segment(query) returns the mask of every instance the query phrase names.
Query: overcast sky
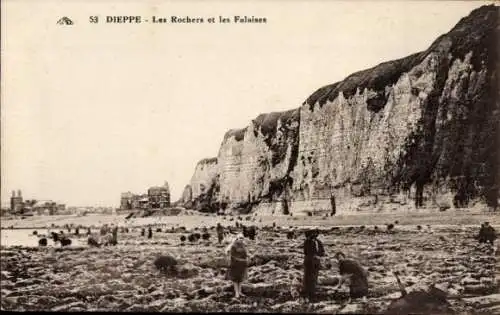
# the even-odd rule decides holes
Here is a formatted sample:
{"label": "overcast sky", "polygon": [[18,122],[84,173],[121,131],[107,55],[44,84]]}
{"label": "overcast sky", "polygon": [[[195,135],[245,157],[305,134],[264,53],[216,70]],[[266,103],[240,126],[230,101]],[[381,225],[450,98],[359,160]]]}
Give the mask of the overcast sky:
{"label": "overcast sky", "polygon": [[[177,200],[191,177],[198,160],[217,155],[224,133],[230,128],[243,128],[260,113],[296,108],[317,88],[342,79],[353,72],[426,49],[438,36],[450,30],[460,19],[486,2],[435,2],[427,1],[409,2],[271,1],[235,2],[225,1],[62,1],[58,4],[51,1],[6,0],[2,4],[2,204],[8,202],[11,189],[22,189],[24,198],[51,199],[71,205],[101,205],[118,206],[121,191],[143,193],[151,186],[169,182],[173,200]],[[107,24],[102,22],[106,15],[177,16],[210,17],[241,15],[267,17],[267,24]],[[69,16],[75,23],[71,26],[60,26],[55,23],[61,16]],[[100,24],[89,24],[89,15],[99,15]]]}

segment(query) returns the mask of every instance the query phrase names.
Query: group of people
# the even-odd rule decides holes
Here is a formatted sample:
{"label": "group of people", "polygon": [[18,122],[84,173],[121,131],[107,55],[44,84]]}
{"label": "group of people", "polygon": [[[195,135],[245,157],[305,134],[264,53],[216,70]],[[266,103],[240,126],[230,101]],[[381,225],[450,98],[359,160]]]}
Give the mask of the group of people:
{"label": "group of people", "polygon": [[[316,300],[316,289],[322,257],[327,256],[322,242],[318,239],[319,231],[316,229],[305,231],[305,240],[303,246],[304,255],[303,268],[302,296],[312,302]],[[366,299],[368,292],[368,275],[365,269],[355,260],[349,259],[341,252],[337,252],[334,257],[338,263],[340,277],[336,289],[337,289],[349,278],[349,296],[351,299],[362,298]],[[244,241],[245,236],[240,232],[226,248],[226,253],[230,258],[230,265],[228,271],[228,275],[234,286],[235,297],[238,298],[243,295],[241,289],[241,284],[247,275],[248,259],[248,253]],[[479,243],[489,243],[493,245],[494,240],[497,238],[495,229],[487,222],[481,225],[478,237]],[[220,244],[224,236],[224,228],[218,223],[217,228],[218,239]]]}
{"label": "group of people", "polygon": [[[150,227],[149,225],[148,230],[147,238],[150,239],[153,237],[153,231],[151,225]],[[145,233],[146,231],[143,227],[141,230],[141,236],[145,236],[146,235]]]}
{"label": "group of people", "polygon": [[107,246],[112,245],[114,246],[118,244],[118,226],[113,225],[109,226],[106,224],[100,228],[100,239],[94,235],[93,236],[90,227],[87,232],[88,237],[87,244],[90,246],[99,247],[102,245]]}
{"label": "group of people", "polygon": [[[315,229],[306,231],[304,245],[303,243],[304,259],[303,263],[304,269],[301,295],[313,303],[316,299],[316,289],[319,273],[321,266],[321,257],[327,256],[323,244],[318,238],[319,230]],[[225,249],[226,255],[230,257],[230,262],[228,272],[228,278],[233,282],[235,298],[242,296],[241,284],[247,275],[248,261],[249,256],[245,245],[243,233],[239,233]],[[366,298],[368,291],[368,280],[366,270],[355,260],[346,259],[345,255],[341,252],[337,252],[335,256],[338,262],[340,278],[336,288],[337,289],[348,279],[350,279],[350,298]],[[217,229],[218,235],[223,228],[218,225]]]}
{"label": "group of people", "polygon": [[[305,298],[312,302],[316,300],[316,290],[322,257],[327,256],[322,242],[318,239],[319,229],[305,231],[305,238],[303,246],[304,257],[303,266],[303,278],[301,295]],[[242,294],[241,285],[247,275],[249,255],[244,240],[246,238],[253,240],[256,234],[256,229],[254,226],[250,227],[246,227],[240,224],[238,227],[243,227],[243,233],[237,233],[235,237],[225,249],[226,255],[229,255],[230,262],[227,277],[233,282],[235,298],[239,298]],[[337,252],[334,256],[338,263],[340,277],[336,288],[338,288],[349,278],[350,298],[365,298],[368,294],[368,279],[366,270],[355,260],[347,259],[343,253]],[[91,233],[89,228],[88,232],[89,236],[89,245],[116,245],[117,243],[118,226],[114,226],[102,225],[100,232],[102,242],[95,241],[90,244]],[[495,229],[487,222],[482,224],[477,238],[480,243],[488,243],[492,244],[497,237]],[[219,245],[223,242],[226,232],[224,227],[218,222],[216,229]],[[152,238],[152,229],[149,225],[147,238]],[[140,235],[145,236],[146,229],[143,228]],[[233,230],[228,232],[233,234]],[[63,238],[62,234],[59,238]]]}

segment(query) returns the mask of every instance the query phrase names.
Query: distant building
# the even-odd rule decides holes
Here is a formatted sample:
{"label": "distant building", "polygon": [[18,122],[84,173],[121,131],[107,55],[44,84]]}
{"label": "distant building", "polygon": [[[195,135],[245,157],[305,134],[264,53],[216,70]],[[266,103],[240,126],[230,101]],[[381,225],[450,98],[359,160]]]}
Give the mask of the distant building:
{"label": "distant building", "polygon": [[170,195],[169,186],[166,181],[163,186],[154,186],[149,188],[146,194],[134,194],[130,192],[125,192],[121,194],[120,207],[121,210],[142,209],[161,209],[170,207]]}
{"label": "distant building", "polygon": [[36,199],[28,200],[24,200],[19,189],[16,194],[13,190],[12,192],[11,201],[11,205],[10,210],[12,214],[32,215],[36,214],[41,215],[45,214],[52,215],[58,214],[60,212],[64,211],[66,206],[63,204],[59,204],[51,200],[34,200]]}
{"label": "distant building", "polygon": [[12,191],[12,195],[10,199],[10,209],[12,213],[16,213],[21,212],[24,206],[23,199],[22,195],[20,190],[17,190],[17,196],[15,191]]}
{"label": "distant building", "polygon": [[149,188],[148,191],[149,206],[154,209],[154,208],[158,209],[159,208],[166,208],[170,206],[170,196],[169,187],[167,182],[165,182],[164,186],[158,187],[159,186]]}
{"label": "distant building", "polygon": [[121,194],[120,209],[133,209],[133,202],[134,194],[133,194],[130,192],[126,192]]}
{"label": "distant building", "polygon": [[59,204],[51,200],[37,200],[31,207],[32,211],[40,215],[46,214],[51,215],[53,215],[64,212],[66,208],[64,204]]}
{"label": "distant building", "polygon": [[0,216],[5,216],[9,215],[11,211],[10,212],[10,208],[3,208],[3,206],[0,210]]}

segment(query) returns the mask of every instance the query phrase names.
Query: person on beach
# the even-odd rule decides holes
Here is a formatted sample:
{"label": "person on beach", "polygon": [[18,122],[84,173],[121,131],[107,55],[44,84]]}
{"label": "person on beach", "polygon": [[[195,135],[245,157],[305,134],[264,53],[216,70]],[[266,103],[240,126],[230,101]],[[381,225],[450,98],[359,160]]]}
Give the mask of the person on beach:
{"label": "person on beach", "polygon": [[112,231],[112,245],[117,245],[117,238],[118,230],[118,226],[115,226]]}
{"label": "person on beach", "polygon": [[241,289],[241,284],[246,277],[247,273],[247,267],[248,263],[247,260],[248,256],[245,244],[244,243],[244,237],[240,232],[234,240],[230,243],[226,249],[226,254],[230,256],[230,266],[228,271],[228,275],[234,286],[235,298],[240,298],[238,297],[243,296]]}
{"label": "person on beach", "polygon": [[489,222],[485,222],[484,225],[484,234],[486,242],[491,243],[489,244],[493,245],[495,240],[497,237],[495,229],[490,225],[489,226]]}
{"label": "person on beach", "polygon": [[152,228],[153,227],[149,226],[148,231],[148,239],[151,239],[153,235]]}
{"label": "person on beach", "polygon": [[338,261],[339,272],[340,276],[339,282],[335,289],[339,289],[346,279],[350,279],[349,289],[350,287],[349,299],[356,299],[361,298],[365,301],[368,294],[368,275],[365,269],[361,265],[358,261],[350,259],[346,259],[345,254],[341,252],[337,252],[335,257]]}
{"label": "person on beach", "polygon": [[218,243],[221,244],[224,238],[224,229],[220,223],[218,223],[216,229],[217,234],[218,238]]}
{"label": "person on beach", "polygon": [[480,244],[481,243],[485,243],[486,241],[486,237],[485,233],[486,231],[484,223],[482,223],[480,228],[479,233],[477,237],[477,238]]}
{"label": "person on beach", "polygon": [[320,257],[325,255],[324,247],[321,241],[317,239],[319,232],[318,230],[309,230],[305,232],[306,238],[304,242],[304,266],[303,289],[303,293],[304,297],[308,298],[309,302],[315,302],[315,294],[318,276],[321,262]]}
{"label": "person on beach", "polygon": [[107,234],[107,225],[103,225],[102,227],[101,225],[100,234],[102,236],[103,236]]}
{"label": "person on beach", "polygon": [[330,199],[331,207],[331,216],[334,216],[336,213],[336,202],[335,197],[332,192]]}

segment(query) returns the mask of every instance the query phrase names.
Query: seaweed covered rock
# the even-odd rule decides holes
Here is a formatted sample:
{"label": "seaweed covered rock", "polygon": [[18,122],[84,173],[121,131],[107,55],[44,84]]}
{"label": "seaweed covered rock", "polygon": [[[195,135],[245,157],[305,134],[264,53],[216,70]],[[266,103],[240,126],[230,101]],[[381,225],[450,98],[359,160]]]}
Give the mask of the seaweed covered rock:
{"label": "seaweed covered rock", "polygon": [[158,256],[154,261],[154,264],[157,269],[161,271],[165,271],[172,270],[178,263],[177,259],[171,255],[160,255],[162,256]]}

